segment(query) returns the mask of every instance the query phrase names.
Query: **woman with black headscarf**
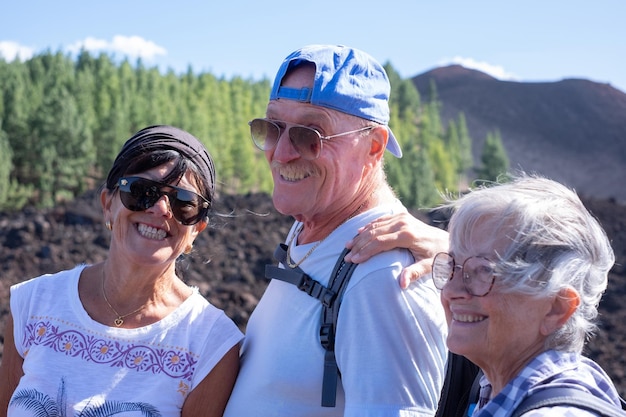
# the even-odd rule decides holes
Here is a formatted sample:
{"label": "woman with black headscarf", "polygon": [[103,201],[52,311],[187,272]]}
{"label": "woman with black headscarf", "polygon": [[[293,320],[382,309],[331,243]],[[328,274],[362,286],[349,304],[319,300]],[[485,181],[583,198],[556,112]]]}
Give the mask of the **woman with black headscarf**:
{"label": "woman with black headscarf", "polygon": [[152,126],[138,132],[126,142],[113,164],[100,197],[106,227],[112,232],[107,260],[98,264],[77,266],[73,269],[39,277],[11,287],[11,314],[7,322],[2,363],[0,367],[0,416],[32,416],[110,415],[123,412],[130,416],[221,416],[238,372],[238,347],[243,335],[224,313],[208,303],[195,288],[189,287],[177,276],[175,265],[178,257],[191,251],[194,240],[207,225],[215,188],[215,171],[212,159],[198,139],[186,132],[170,126]]}

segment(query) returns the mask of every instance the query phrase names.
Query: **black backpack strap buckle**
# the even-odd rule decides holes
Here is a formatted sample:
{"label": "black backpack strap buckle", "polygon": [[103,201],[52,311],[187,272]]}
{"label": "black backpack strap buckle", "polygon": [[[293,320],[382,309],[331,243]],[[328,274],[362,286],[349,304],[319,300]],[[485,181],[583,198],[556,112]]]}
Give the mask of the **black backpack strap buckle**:
{"label": "black backpack strap buckle", "polygon": [[334,346],[335,334],[334,327],[333,323],[323,323],[320,328],[320,342],[322,346],[326,350],[334,350]]}
{"label": "black backpack strap buckle", "polygon": [[[272,265],[266,265],[265,272],[266,278],[273,279],[277,279],[295,285],[296,287],[310,296],[319,300],[325,307],[329,307],[333,303],[336,294],[333,290],[326,287],[310,277],[300,267],[292,268],[282,268]],[[280,262],[285,264],[286,258],[286,245],[280,243],[274,251],[274,257]]]}

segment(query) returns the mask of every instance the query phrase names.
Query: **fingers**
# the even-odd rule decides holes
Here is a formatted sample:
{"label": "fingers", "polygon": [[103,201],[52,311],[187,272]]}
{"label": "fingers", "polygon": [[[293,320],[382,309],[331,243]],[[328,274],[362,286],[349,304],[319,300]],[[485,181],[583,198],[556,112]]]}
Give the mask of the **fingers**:
{"label": "fingers", "polygon": [[376,254],[399,247],[411,249],[414,244],[414,236],[413,231],[419,233],[421,226],[416,224],[422,222],[414,218],[407,213],[403,213],[392,216],[384,216],[361,228],[358,235],[345,245],[351,250],[345,260],[356,263],[364,262]]}
{"label": "fingers", "polygon": [[409,287],[411,283],[415,282],[424,276],[430,273],[432,269],[432,258],[421,260],[404,268],[401,273],[399,281],[400,286],[403,290]]}
{"label": "fingers", "polygon": [[418,280],[420,276],[419,272],[416,276],[415,276],[411,270],[412,268],[410,267],[406,267],[401,273],[399,282],[401,289],[407,289],[411,283],[412,282]]}
{"label": "fingers", "polygon": [[398,247],[397,239],[388,234],[380,236],[374,235],[368,232],[365,232],[360,234],[351,241],[350,246],[346,245],[352,250],[346,257],[346,261],[358,263],[364,262],[376,254]]}
{"label": "fingers", "polygon": [[345,245],[352,250],[344,259],[349,262],[358,263],[364,262],[379,253],[396,248],[407,248],[417,262],[404,268],[400,275],[399,284],[403,289],[431,272],[433,259],[436,253],[448,251],[448,232],[425,223],[406,212],[394,215],[382,216],[359,230],[359,234]]}

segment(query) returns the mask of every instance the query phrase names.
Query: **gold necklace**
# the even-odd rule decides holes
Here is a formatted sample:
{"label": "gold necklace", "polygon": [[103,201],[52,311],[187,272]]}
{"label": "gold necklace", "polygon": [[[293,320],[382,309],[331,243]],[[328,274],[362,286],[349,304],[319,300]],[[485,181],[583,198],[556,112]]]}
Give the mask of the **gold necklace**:
{"label": "gold necklace", "polygon": [[286,261],[287,259],[287,264],[290,268],[294,269],[300,265],[304,260],[308,258],[317,247],[324,241],[326,237],[323,238],[314,245],[304,256],[299,262],[293,263],[291,259],[291,252],[290,250],[294,239],[302,230],[304,226],[304,223],[301,223],[300,227],[294,232],[289,241],[287,247],[287,254]]}
{"label": "gold necklace", "polygon": [[[294,269],[300,265],[304,260],[308,258],[319,245],[325,240],[328,235],[323,238],[319,241],[296,263],[292,262],[291,253],[291,247],[294,240],[299,234],[303,229],[305,223],[301,223],[300,227],[293,233],[287,245],[287,253],[286,260],[287,264],[290,268]],[[336,227],[338,228],[358,214],[362,210],[369,198],[368,198],[348,217],[341,223]]]}
{"label": "gold necklace", "polygon": [[147,306],[150,303],[148,302],[145,303],[137,309],[129,313],[122,315],[119,314],[111,304],[107,298],[105,291],[104,285],[105,279],[104,266],[102,269],[102,277],[101,281],[102,293],[104,299],[110,309],[114,312],[117,317],[114,321],[115,327],[120,327],[124,323],[123,319],[129,316],[138,312]]}

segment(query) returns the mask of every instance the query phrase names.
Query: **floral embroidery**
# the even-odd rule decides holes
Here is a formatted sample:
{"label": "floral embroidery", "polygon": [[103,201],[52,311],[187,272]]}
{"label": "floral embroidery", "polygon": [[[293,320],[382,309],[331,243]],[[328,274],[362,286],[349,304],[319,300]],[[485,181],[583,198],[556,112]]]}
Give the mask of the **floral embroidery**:
{"label": "floral embroidery", "polygon": [[[164,374],[172,378],[190,381],[197,364],[197,359],[189,352],[183,349],[154,347],[146,344],[134,344],[101,338],[72,329],[64,330],[48,321],[37,321],[27,323],[23,344],[25,351],[35,345],[44,346],[61,353],[87,361],[103,364],[108,364],[113,367],[133,369],[139,372],[149,372],[155,374]],[[188,391],[188,385],[180,382],[179,391]]]}

